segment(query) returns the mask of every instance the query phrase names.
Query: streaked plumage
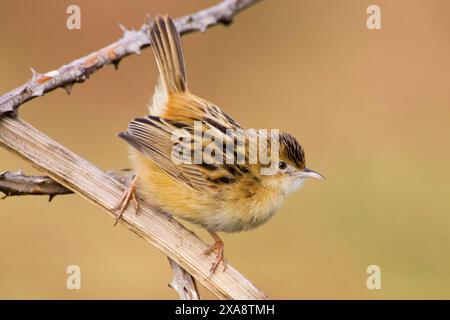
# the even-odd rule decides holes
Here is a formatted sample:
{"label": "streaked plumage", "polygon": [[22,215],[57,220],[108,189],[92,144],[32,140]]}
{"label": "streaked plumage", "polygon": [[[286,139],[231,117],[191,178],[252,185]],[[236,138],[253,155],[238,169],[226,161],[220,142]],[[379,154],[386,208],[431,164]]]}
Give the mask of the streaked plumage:
{"label": "streaked plumage", "polygon": [[[194,164],[174,163],[172,151],[178,142],[172,140],[173,130],[184,130],[193,135],[194,140],[198,138],[194,134],[194,122],[199,121],[204,130],[211,130],[223,140],[236,139],[236,135],[230,134],[227,129],[240,130],[244,129],[220,108],[208,101],[191,94],[188,90],[186,73],[180,39],[172,19],[167,16],[157,16],[153,21],[149,34],[160,73],[160,77],[149,110],[150,114],[145,117],[137,118],[130,122],[127,131],[118,135],[130,144],[130,157],[137,176],[137,190],[164,211],[202,226],[212,233],[220,231],[229,232],[237,232],[254,228],[267,221],[281,205],[286,195],[300,187],[305,176],[320,177],[316,172],[306,169],[303,149],[294,137],[286,133],[280,133],[280,158],[284,168],[277,170],[276,174],[268,176],[261,174],[261,164],[248,164],[248,149],[243,154],[236,146],[232,151],[235,155],[240,155],[246,160],[244,164],[235,163],[227,164],[204,163]],[[202,141],[202,152],[206,146]],[[212,269],[217,267],[219,260]],[[227,150],[223,150],[223,157]],[[269,150],[271,146],[268,140]]]}

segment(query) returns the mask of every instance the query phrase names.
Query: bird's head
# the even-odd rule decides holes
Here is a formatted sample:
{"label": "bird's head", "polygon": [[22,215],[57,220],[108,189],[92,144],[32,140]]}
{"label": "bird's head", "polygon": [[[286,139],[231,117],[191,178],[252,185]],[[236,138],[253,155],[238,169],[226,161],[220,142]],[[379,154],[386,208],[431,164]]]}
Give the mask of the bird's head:
{"label": "bird's head", "polygon": [[286,195],[299,189],[307,178],[312,178],[322,180],[326,180],[323,176],[317,172],[306,167],[305,160],[305,154],[303,149],[297,140],[291,135],[287,133],[280,133],[279,138],[279,158],[278,163],[274,164],[274,174],[265,177],[265,183],[271,187],[277,189],[282,193]]}

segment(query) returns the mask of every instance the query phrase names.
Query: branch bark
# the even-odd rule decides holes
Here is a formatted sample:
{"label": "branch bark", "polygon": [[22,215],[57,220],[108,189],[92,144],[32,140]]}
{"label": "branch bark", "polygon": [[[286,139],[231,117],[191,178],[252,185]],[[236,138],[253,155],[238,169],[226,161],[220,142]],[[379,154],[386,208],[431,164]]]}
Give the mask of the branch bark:
{"label": "branch bark", "polygon": [[[8,171],[0,172],[0,192],[4,193],[5,197],[14,196],[37,195],[47,195],[51,199],[58,195],[74,194],[73,192],[47,176],[30,176],[26,175],[20,170],[14,173]],[[115,171],[111,170],[106,172],[107,174],[123,184],[128,185],[131,181],[135,173],[130,169],[122,169],[124,170]]]}
{"label": "branch bark", "polygon": [[[7,113],[15,113],[22,104],[32,99],[43,95],[58,88],[64,88],[69,95],[72,87],[76,83],[80,83],[85,81],[94,73],[106,65],[113,64],[116,68],[121,60],[125,57],[135,54],[139,54],[141,50],[149,46],[149,40],[147,35],[148,25],[144,23],[139,30],[128,30],[121,26],[124,33],[121,39],[97,51],[91,53],[86,56],[69,63],[55,70],[41,74],[32,69],[32,78],[24,84],[0,97],[0,115]],[[204,32],[210,27],[220,24],[227,25],[231,23],[235,15],[252,5],[261,0],[226,0],[214,6],[198,12],[178,18],[175,21],[177,28],[181,35],[197,31]]]}
{"label": "branch bark", "polygon": [[[84,159],[65,148],[22,120],[12,115],[4,115],[0,120],[0,144],[30,161],[39,169],[47,173],[52,179],[81,196],[113,217],[117,214],[115,207],[126,189],[125,185],[119,182]],[[217,272],[209,277],[209,269],[215,258],[215,253],[207,256],[202,254],[208,247],[198,237],[172,218],[156,210],[138,194],[140,205],[139,214],[135,214],[133,208],[126,208],[121,223],[156,247],[186,270],[218,297],[224,299],[267,299],[266,295],[243,276],[231,265],[223,272]]]}

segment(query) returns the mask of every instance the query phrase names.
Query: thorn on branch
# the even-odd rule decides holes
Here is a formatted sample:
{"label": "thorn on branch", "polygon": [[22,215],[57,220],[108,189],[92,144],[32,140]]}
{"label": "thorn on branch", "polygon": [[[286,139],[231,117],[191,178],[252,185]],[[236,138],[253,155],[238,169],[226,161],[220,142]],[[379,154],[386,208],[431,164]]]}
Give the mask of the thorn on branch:
{"label": "thorn on branch", "polygon": [[137,31],[133,29],[128,29],[121,24],[119,24],[119,26],[122,30],[124,34],[123,35],[123,40],[130,43],[129,44],[128,50],[133,53],[138,54],[140,54],[141,50],[140,52],[141,47],[144,43],[141,42],[143,41],[134,41],[135,37],[142,31]]}
{"label": "thorn on branch", "polygon": [[233,18],[231,17],[222,17],[217,21],[220,23],[224,25],[224,26],[228,26],[232,24],[233,20]]}
{"label": "thorn on branch", "polygon": [[[141,31],[137,31],[133,29],[129,30],[125,28],[124,33],[122,40],[126,42],[129,42],[128,47],[128,51],[135,54],[140,54],[141,52],[141,48],[145,43],[143,39],[142,41],[142,36]],[[147,34],[145,34],[145,40],[147,40]],[[136,41],[132,40],[137,38],[140,40]]]}
{"label": "thorn on branch", "polygon": [[38,79],[43,75],[39,73],[35,70],[35,69],[31,67],[30,69],[32,73],[32,77],[31,79],[32,81],[36,81]]}
{"label": "thorn on branch", "polygon": [[32,73],[32,77],[30,82],[26,89],[30,92],[32,97],[41,96],[44,94],[44,89],[42,85],[40,85],[38,81],[43,78],[43,75],[37,72],[34,68],[30,68],[30,69]]}
{"label": "thorn on branch", "polygon": [[112,61],[113,67],[114,65],[115,70],[118,70],[120,62],[121,62],[121,57],[120,59],[114,60]]}
{"label": "thorn on branch", "polygon": [[70,95],[71,94],[74,83],[69,83],[63,87],[67,94],[68,95]]}
{"label": "thorn on branch", "polygon": [[125,32],[129,30],[121,23],[118,23],[118,25],[123,32],[125,33]]}

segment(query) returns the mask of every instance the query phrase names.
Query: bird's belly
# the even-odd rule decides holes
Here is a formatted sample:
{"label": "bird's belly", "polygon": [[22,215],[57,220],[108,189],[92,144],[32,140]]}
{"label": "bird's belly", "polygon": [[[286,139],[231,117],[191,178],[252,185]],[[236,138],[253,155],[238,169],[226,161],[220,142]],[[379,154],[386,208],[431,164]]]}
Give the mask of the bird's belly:
{"label": "bird's belly", "polygon": [[199,210],[189,215],[183,213],[175,214],[187,220],[200,225],[209,230],[233,233],[253,229],[267,222],[280,207],[282,205],[284,197],[277,194],[270,194],[256,195],[250,198],[238,198],[225,192],[219,197],[216,192],[205,195],[203,194],[199,204]]}
{"label": "bird's belly", "polygon": [[239,198],[231,193],[201,192],[193,189],[175,180],[169,176],[150,160],[132,150],[132,159],[138,178],[138,191],[153,204],[165,212],[199,225],[211,231],[236,232],[252,229],[266,222],[282,204],[283,197],[281,195],[264,193],[260,195],[256,194],[250,198]]}
{"label": "bird's belly", "polygon": [[214,213],[209,215],[204,219],[206,227],[212,230],[232,233],[233,232],[239,232],[255,228],[263,224],[269,220],[281,205],[281,202],[275,205],[269,206],[256,206],[251,208],[244,205],[243,207],[229,205]]}

